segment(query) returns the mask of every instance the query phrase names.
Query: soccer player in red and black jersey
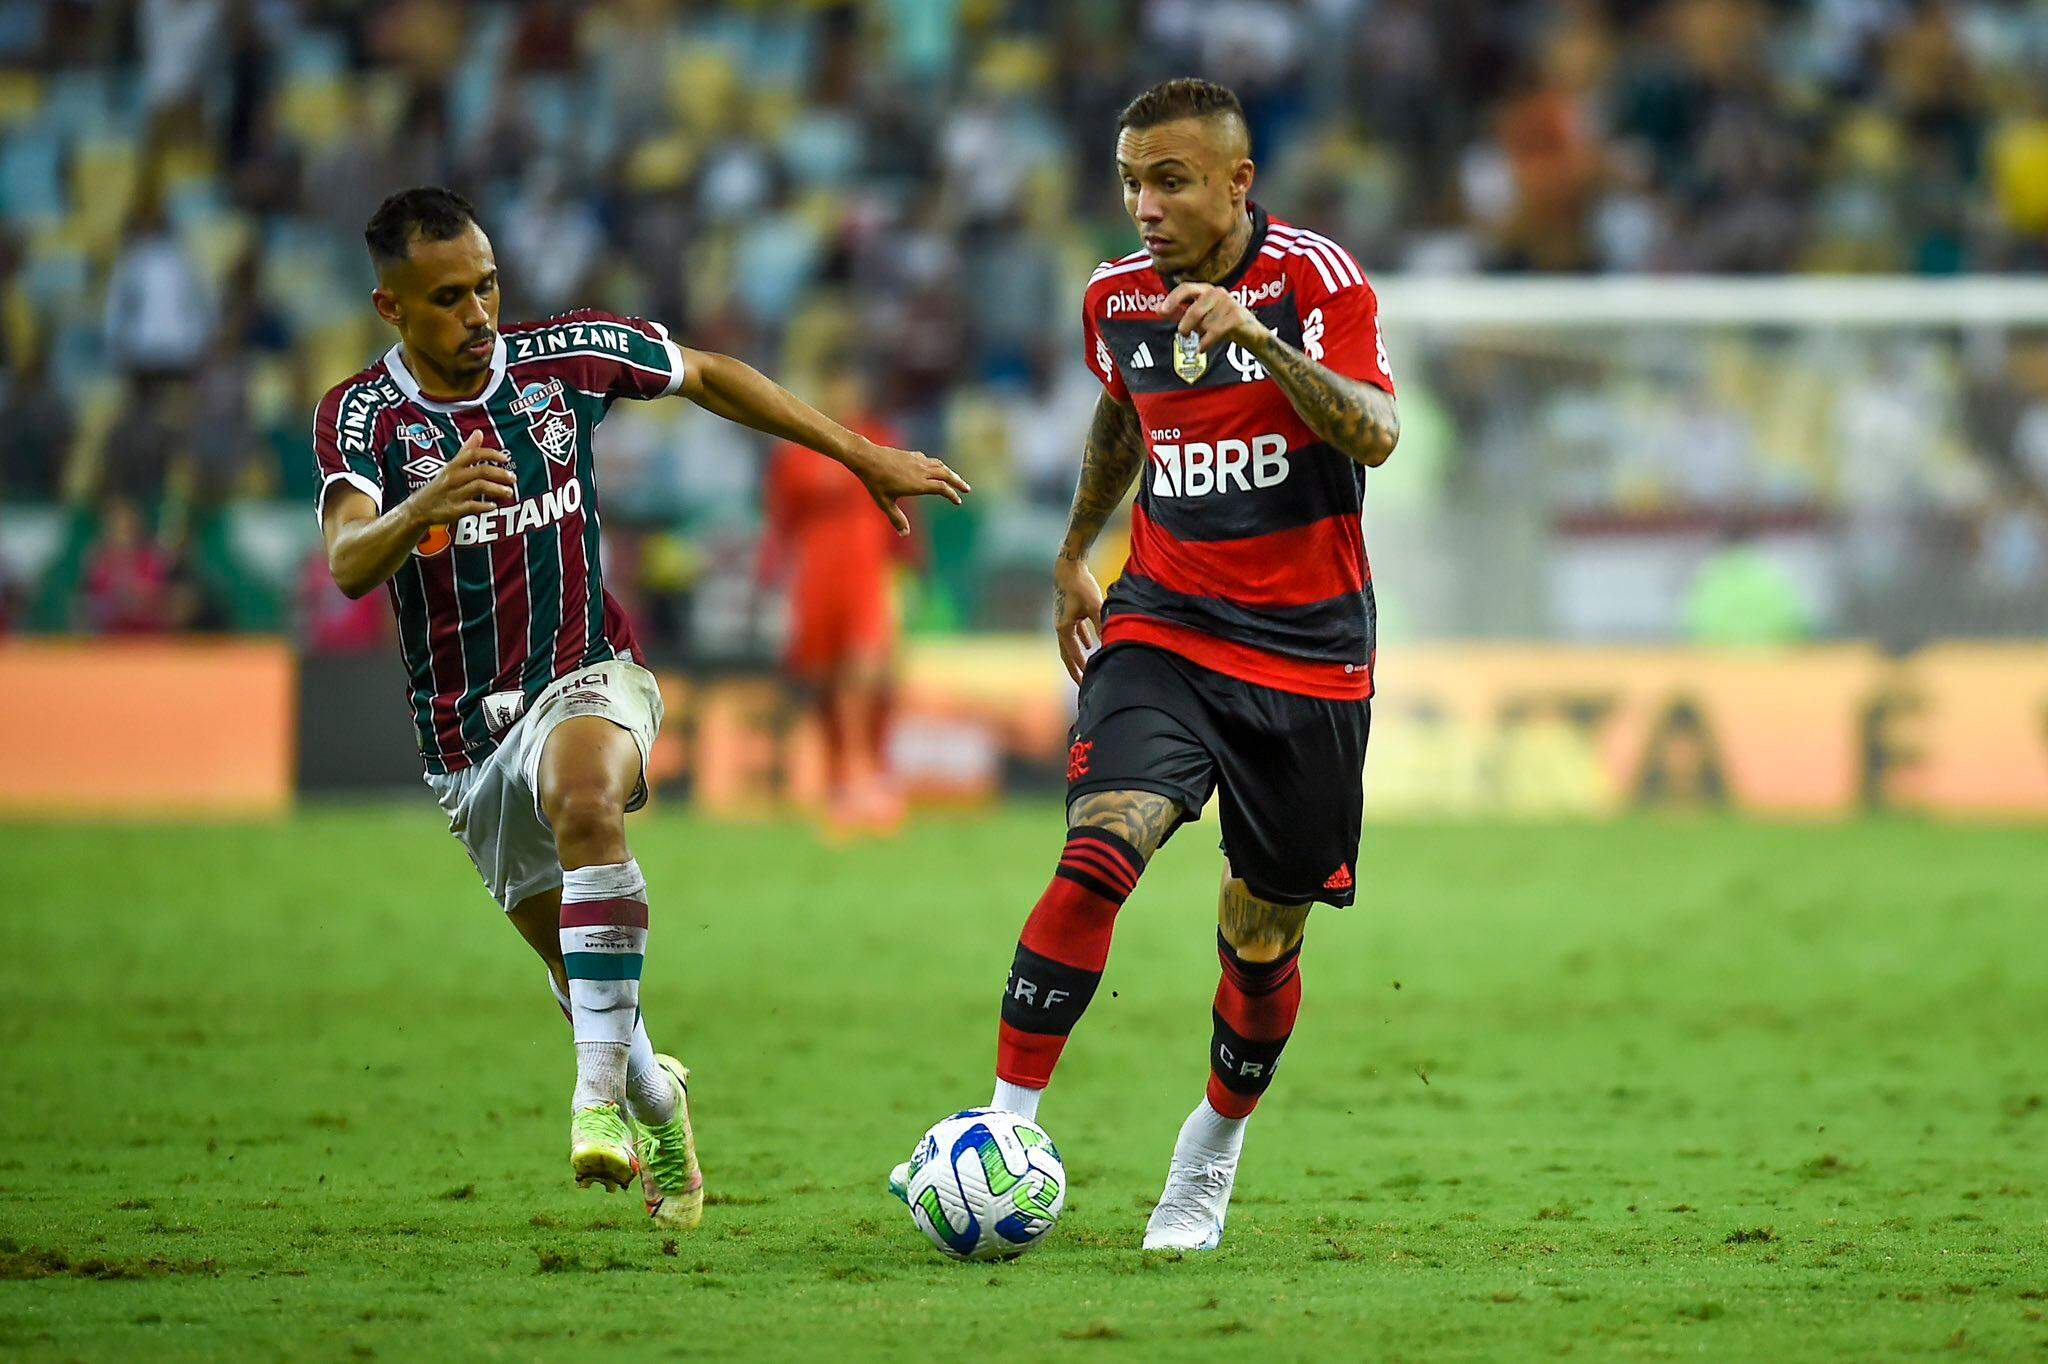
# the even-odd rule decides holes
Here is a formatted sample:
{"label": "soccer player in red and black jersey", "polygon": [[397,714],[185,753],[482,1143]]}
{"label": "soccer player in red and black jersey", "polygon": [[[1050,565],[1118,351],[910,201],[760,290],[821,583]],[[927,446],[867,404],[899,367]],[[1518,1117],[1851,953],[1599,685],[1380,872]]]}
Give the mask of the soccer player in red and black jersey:
{"label": "soccer player in red and black jersey", "polygon": [[831,421],[737,359],[678,347],[661,324],[590,310],[500,328],[499,277],[490,243],[466,200],[442,188],[419,188],[387,198],[365,230],[378,281],[372,302],[399,339],[380,360],[329,390],[314,416],[320,517],[333,579],[353,599],[384,585],[396,614],[413,718],[430,785],[494,897],[543,961],[576,1043],[577,1079],[571,1106],[571,1170],[579,1183],[621,1188],[640,1176],[652,1216],[669,1226],[693,1226],[703,1206],[682,1066],[654,1051],[639,1013],[639,989],[649,924],[647,886],[625,840],[625,815],[646,802],[646,761],[663,713],[655,678],[637,661],[632,629],[604,586],[593,432],[614,401],[680,395],[725,418],[828,455],[846,467],[901,534],[910,526],[896,499],[933,494],[958,502],[968,485],[937,459],[876,443]]}
{"label": "soccer player in red and black jersey", "polygon": [[[1221,978],[1215,998],[1207,1095],[1183,1125],[1145,1247],[1206,1250],[1220,1241],[1247,1118],[1270,1082],[1300,1005],[1299,953],[1311,904],[1349,905],[1354,895],[1374,651],[1374,610],[1361,527],[1364,471],[1387,460],[1399,431],[1373,291],[1351,255],[1327,238],[1273,216],[1251,200],[1254,172],[1244,114],[1231,91],[1185,78],[1150,88],[1121,113],[1115,163],[1143,249],[1097,269],[1084,295],[1086,359],[1103,385],[1053,582],[1060,654],[1081,687],[1068,764],[1068,837],[1052,882],[1025,922],[1002,1005],[993,1107],[1033,1114],[1067,1037],[1098,988],[1115,916],[1158,846],[1217,792],[1225,866],[1219,913]],[[1129,562],[1106,598],[1084,562],[1100,529],[1136,480]]]}

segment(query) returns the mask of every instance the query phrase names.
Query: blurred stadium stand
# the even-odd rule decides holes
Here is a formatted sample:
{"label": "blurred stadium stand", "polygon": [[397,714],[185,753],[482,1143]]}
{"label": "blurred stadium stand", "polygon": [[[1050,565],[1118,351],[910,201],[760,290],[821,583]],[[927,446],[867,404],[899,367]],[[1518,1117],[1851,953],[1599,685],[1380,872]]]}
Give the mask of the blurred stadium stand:
{"label": "blurred stadium stand", "polygon": [[[311,650],[385,650],[382,602],[355,610],[325,583],[315,552],[309,415],[317,394],[389,343],[369,308],[360,227],[383,192],[412,182],[448,182],[477,201],[506,269],[508,318],[588,303],[661,318],[692,344],[746,356],[801,390],[817,357],[855,338],[891,424],[961,467],[982,494],[966,510],[926,516],[930,550],[912,621],[923,634],[1040,626],[1046,570],[1095,389],[1076,352],[1078,290],[1092,263],[1131,248],[1108,161],[1114,110],[1150,79],[1193,71],[1234,84],[1254,119],[1262,201],[1347,243],[1382,283],[1408,433],[1368,512],[1390,636],[1720,641],[2041,634],[2048,625],[2048,312],[2023,291],[1988,318],[1951,293],[2048,267],[2048,9],[2029,0],[1299,0],[878,0],[869,4],[411,0],[0,0],[0,629],[289,631]],[[684,404],[621,405],[601,437],[609,549],[644,638],[676,664],[765,655],[750,576],[762,444]],[[1903,309],[1883,328],[1709,307],[1699,276],[1848,274]],[[1521,295],[1490,280],[1615,276],[1635,313],[1601,320],[1602,283]]]}

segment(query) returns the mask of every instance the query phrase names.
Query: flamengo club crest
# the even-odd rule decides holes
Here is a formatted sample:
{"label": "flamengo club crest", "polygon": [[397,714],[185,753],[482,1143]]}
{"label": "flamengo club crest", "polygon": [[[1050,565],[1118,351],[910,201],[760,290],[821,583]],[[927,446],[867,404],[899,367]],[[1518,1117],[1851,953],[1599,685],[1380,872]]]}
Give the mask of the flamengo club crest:
{"label": "flamengo club crest", "polygon": [[514,414],[527,416],[531,440],[552,460],[558,463],[567,463],[573,458],[575,447],[575,426],[566,395],[566,387],[562,379],[554,378],[546,381],[527,384],[510,406]]}

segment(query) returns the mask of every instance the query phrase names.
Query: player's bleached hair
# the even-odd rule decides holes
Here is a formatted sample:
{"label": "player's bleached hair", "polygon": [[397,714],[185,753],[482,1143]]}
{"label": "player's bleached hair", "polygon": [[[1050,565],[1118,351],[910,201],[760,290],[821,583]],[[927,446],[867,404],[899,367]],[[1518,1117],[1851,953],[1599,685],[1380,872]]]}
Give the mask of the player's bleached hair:
{"label": "player's bleached hair", "polygon": [[1123,108],[1118,118],[1117,129],[1146,128],[1181,119],[1225,117],[1234,118],[1241,129],[1249,129],[1239,97],[1227,87],[1195,77],[1179,77],[1160,82],[1144,91]]}
{"label": "player's bleached hair", "polygon": [[427,186],[405,189],[387,197],[369,219],[364,236],[374,262],[381,264],[407,259],[413,239],[444,242],[462,234],[476,219],[473,207],[462,195],[441,187]]}

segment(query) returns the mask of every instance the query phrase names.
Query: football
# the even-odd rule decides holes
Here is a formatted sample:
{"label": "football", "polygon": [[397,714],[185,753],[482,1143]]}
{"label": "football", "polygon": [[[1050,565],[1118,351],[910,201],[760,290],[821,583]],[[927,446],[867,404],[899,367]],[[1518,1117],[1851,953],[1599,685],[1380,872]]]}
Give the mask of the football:
{"label": "football", "polygon": [[944,1118],[925,1132],[912,1155],[906,1198],[914,1224],[946,1255],[960,1260],[981,1261],[1016,1257],[1039,1243],[1058,1221],[1065,1203],[1066,1174],[1055,1144],[1042,1127],[1016,1114],[990,1109],[969,1109]]}

